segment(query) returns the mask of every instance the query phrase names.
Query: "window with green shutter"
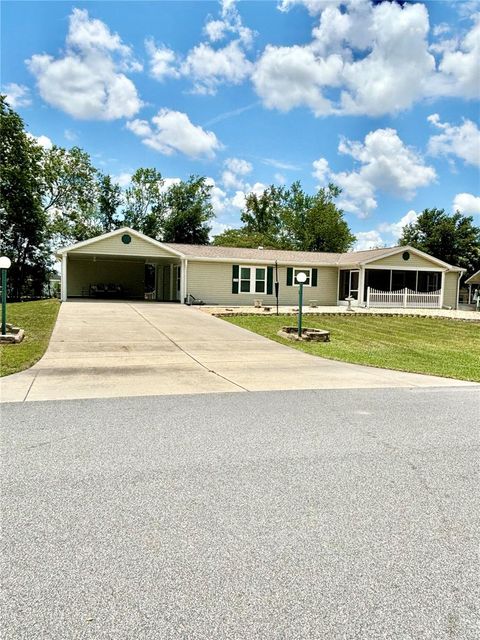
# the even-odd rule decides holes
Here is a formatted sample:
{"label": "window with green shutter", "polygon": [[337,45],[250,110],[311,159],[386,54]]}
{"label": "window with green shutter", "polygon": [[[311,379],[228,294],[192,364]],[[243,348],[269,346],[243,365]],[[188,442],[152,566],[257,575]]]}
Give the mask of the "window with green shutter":
{"label": "window with green shutter", "polygon": [[232,293],[234,294],[238,294],[239,290],[239,265],[232,265]]}

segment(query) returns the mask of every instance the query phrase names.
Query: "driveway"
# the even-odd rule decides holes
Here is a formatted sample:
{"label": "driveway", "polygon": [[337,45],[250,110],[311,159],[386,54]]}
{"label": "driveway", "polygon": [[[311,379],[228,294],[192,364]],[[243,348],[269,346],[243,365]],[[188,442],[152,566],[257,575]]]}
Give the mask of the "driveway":
{"label": "driveway", "polygon": [[2,401],[24,401],[201,393],[309,389],[464,386],[470,383],[437,377],[406,373],[332,361],[309,355],[279,344],[195,309],[177,304],[159,304],[147,302],[129,302],[71,301],[62,304],[49,347],[43,359],[29,370],[1,380]]}

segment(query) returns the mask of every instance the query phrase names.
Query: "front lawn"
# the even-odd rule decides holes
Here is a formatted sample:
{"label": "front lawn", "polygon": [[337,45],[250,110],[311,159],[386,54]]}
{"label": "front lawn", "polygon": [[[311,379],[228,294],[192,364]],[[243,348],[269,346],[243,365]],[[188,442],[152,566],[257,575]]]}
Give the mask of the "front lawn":
{"label": "front lawn", "polygon": [[48,345],[60,306],[59,300],[53,299],[29,302],[7,304],[7,322],[25,329],[25,336],[22,342],[18,344],[8,344],[0,345],[0,376],[5,376],[29,368],[42,357]]}
{"label": "front lawn", "polygon": [[359,364],[480,382],[480,324],[438,318],[371,316],[359,314],[355,316],[313,315],[304,316],[304,326],[329,330],[331,334],[331,343],[293,342],[275,335],[281,327],[296,325],[296,316],[241,316],[223,317],[227,321],[281,343],[317,356]]}

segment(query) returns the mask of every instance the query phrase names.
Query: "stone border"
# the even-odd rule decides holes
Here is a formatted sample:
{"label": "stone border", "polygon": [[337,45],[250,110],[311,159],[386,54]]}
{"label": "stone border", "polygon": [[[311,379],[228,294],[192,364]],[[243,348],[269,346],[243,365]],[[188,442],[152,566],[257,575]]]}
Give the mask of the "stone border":
{"label": "stone border", "polygon": [[[474,323],[480,324],[480,318],[464,318],[440,316],[425,314],[393,313],[372,313],[364,312],[356,314],[349,312],[308,312],[308,316],[321,316],[325,317],[329,316],[358,317],[372,317],[391,318],[400,317],[430,319],[435,320]],[[210,315],[221,318],[226,317],[274,317],[289,316],[296,317],[299,312],[284,312],[277,315],[272,313],[244,312],[225,312],[221,311],[217,313],[212,312]],[[304,317],[307,315],[304,311]]]}

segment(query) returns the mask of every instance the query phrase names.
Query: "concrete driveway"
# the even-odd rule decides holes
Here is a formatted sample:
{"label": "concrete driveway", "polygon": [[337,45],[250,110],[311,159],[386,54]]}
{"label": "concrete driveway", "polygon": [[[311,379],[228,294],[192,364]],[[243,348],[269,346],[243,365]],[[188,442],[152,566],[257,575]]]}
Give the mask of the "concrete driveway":
{"label": "concrete driveway", "polygon": [[25,401],[176,394],[306,389],[465,386],[469,383],[442,378],[367,367],[328,360],[309,355],[279,344],[195,309],[177,304],[158,304],[149,302],[71,301],[62,304],[49,347],[43,359],[29,370],[3,379],[1,385],[2,401]]}

